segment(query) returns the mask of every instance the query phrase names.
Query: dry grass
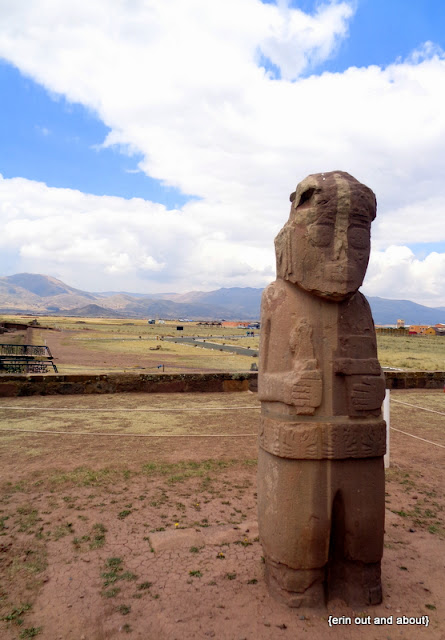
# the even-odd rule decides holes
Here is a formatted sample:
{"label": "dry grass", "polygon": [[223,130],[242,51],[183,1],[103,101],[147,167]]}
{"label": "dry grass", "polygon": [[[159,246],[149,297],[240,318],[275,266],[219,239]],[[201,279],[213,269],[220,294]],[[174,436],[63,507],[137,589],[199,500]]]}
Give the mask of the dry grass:
{"label": "dry grass", "polygon": [[[230,344],[257,349],[259,345],[258,331],[254,338],[245,336],[247,330],[200,325],[195,322],[183,323],[168,321],[163,325],[148,325],[146,320],[138,319],[131,320],[119,319],[45,317],[40,320],[41,324],[65,331],[63,344],[85,354],[83,361],[75,363],[63,360],[58,366],[60,373],[77,373],[83,371],[100,374],[112,371],[128,371],[147,368],[154,370],[157,364],[164,364],[168,373],[180,372],[185,370],[224,371],[236,372],[247,371],[256,359],[209,350],[183,344],[161,341],[157,339],[163,336],[177,337],[199,335],[219,344]],[[377,338],[378,354],[382,366],[411,370],[445,370],[445,338],[433,336],[417,337],[385,335],[379,334]],[[119,364],[119,356],[148,357],[151,362],[146,366],[140,362]],[[91,352],[104,355],[103,366],[89,362]],[[34,334],[34,342],[51,336],[38,330]],[[5,340],[21,341],[23,337],[6,334]],[[180,333],[175,328],[179,325],[184,327]],[[116,355],[116,361],[109,360],[112,355]],[[157,352],[149,347],[161,347]]]}
{"label": "dry grass", "polygon": [[[175,436],[190,434],[225,434],[252,433],[254,443],[257,427],[259,402],[256,395],[239,393],[173,394],[138,394],[83,395],[81,408],[77,396],[41,396],[13,398],[0,398],[2,430],[13,429],[31,431],[26,433],[1,432],[0,447],[0,456],[11,457],[19,456],[22,460],[42,456],[49,453],[48,445],[65,448],[69,460],[71,447],[75,450],[81,441],[74,437],[56,436],[55,440],[48,441],[49,436],[38,431],[80,433],[137,434]],[[119,438],[104,439],[99,445],[104,447],[102,463],[108,466],[121,461],[121,448],[123,441]],[[125,449],[135,447],[141,450],[147,449],[147,440],[154,444],[157,439],[125,439]],[[236,409],[245,406],[258,407],[252,410]],[[89,454],[85,451],[82,456],[86,461]]]}
{"label": "dry grass", "polygon": [[445,371],[445,338],[442,336],[424,336],[420,337],[410,336],[400,336],[378,335],[377,339],[378,349],[378,356],[382,366],[400,368],[406,370],[422,370],[433,371],[437,370],[441,371]]}
{"label": "dry grass", "polygon": [[[162,324],[149,325],[145,319],[130,319],[78,318],[48,316],[39,319],[40,325],[67,331],[94,331],[96,336],[103,333],[102,337],[119,336],[124,337],[153,337],[166,335],[173,336],[177,335],[192,336],[199,335],[204,337],[230,335],[245,335],[245,329],[227,328],[216,326],[200,325],[196,322],[181,322],[169,320]],[[28,323],[31,318],[23,316],[5,316],[0,317],[5,320]],[[177,331],[176,326],[183,326],[183,331]]]}

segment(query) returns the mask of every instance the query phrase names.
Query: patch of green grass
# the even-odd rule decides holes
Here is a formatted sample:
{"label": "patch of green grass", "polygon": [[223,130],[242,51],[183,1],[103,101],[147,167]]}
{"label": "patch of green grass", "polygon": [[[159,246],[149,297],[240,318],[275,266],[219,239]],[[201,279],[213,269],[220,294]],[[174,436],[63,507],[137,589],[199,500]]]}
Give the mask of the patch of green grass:
{"label": "patch of green grass", "polygon": [[106,527],[100,523],[96,523],[93,527],[93,539],[90,544],[90,549],[98,549],[104,546],[105,542],[105,534],[107,531]]}
{"label": "patch of green grass", "polygon": [[233,460],[228,461],[208,459],[200,462],[190,461],[183,461],[176,463],[148,463],[142,466],[142,472],[150,476],[155,475],[169,476],[167,482],[170,484],[175,484],[183,481],[188,478],[201,477],[207,477],[209,472],[217,472],[229,468],[238,462]]}
{"label": "patch of green grass", "polygon": [[132,512],[132,511],[128,509],[120,512],[117,517],[122,520],[123,519],[129,516]]}
{"label": "patch of green grass", "polygon": [[235,541],[235,545],[236,544],[240,545],[244,547],[251,546],[253,543],[246,538],[242,539],[244,540]]}
{"label": "patch of green grass", "polygon": [[425,604],[425,607],[430,610],[436,610],[436,606],[433,604]]}
{"label": "patch of green grass", "polygon": [[36,546],[32,549],[28,549],[26,553],[26,561],[24,562],[19,560],[18,562],[13,561],[12,568],[18,570],[21,568],[25,569],[28,573],[37,574],[43,571],[47,568],[47,556],[46,549],[43,545],[41,546]]}
{"label": "patch of green grass", "polygon": [[135,580],[137,579],[137,575],[133,573],[130,571],[125,571],[120,575],[119,579],[124,580],[130,581]]}
{"label": "patch of green grass", "polygon": [[119,593],[121,589],[118,587],[114,587],[110,589],[105,591],[102,591],[102,596],[108,598],[116,597],[115,596]]}
{"label": "patch of green grass", "polygon": [[97,470],[95,470],[82,466],[71,471],[63,472],[61,471],[52,473],[49,478],[50,484],[63,484],[79,486],[98,486],[106,484],[114,480],[121,475],[119,471],[106,468]]}
{"label": "patch of green grass", "polygon": [[76,548],[80,548],[82,543],[90,541],[90,539],[91,539],[89,535],[85,535],[81,537],[76,537],[73,539],[73,543]]}
{"label": "patch of green grass", "polygon": [[22,615],[31,609],[33,607],[29,602],[19,607],[13,608],[11,612],[7,615],[1,618],[1,620],[10,622],[14,622],[18,625],[24,624],[23,623]]}
{"label": "patch of green grass", "polygon": [[191,577],[198,577],[198,578],[202,577],[203,574],[202,573],[200,570],[192,570],[188,572]]}
{"label": "patch of green grass", "polygon": [[400,516],[405,518],[409,516],[409,513],[408,513],[402,509],[400,510],[390,510],[394,513]]}
{"label": "patch of green grass", "polygon": [[226,577],[228,580],[232,580],[236,579],[237,574],[235,573],[228,573],[227,572]]}
{"label": "patch of green grass", "polygon": [[8,528],[5,524],[6,520],[10,519],[9,518],[9,516],[2,516],[0,519],[0,531],[2,531]]}
{"label": "patch of green grass", "polygon": [[104,579],[103,586],[104,588],[112,585],[119,580],[125,580],[129,581],[137,579],[137,577],[133,572],[123,570],[123,562],[121,558],[117,557],[111,557],[106,561],[105,566],[107,570],[101,573],[101,577]]}
{"label": "patch of green grass", "polygon": [[131,611],[131,606],[125,605],[126,604],[122,604],[116,607],[116,611],[117,611],[123,615],[128,615]]}
{"label": "patch of green grass", "polygon": [[53,533],[53,536],[54,540],[58,540],[61,538],[73,533],[74,532],[72,523],[67,523],[57,526]]}
{"label": "patch of green grass", "polygon": [[147,582],[149,581],[145,582],[144,582],[138,585],[138,590],[145,590],[149,589],[152,585],[152,582]]}
{"label": "patch of green grass", "polygon": [[18,520],[19,528],[19,532],[27,532],[32,530],[40,519],[39,519],[37,510],[33,509],[31,505],[24,505],[24,506],[17,508]]}
{"label": "patch of green grass", "polygon": [[36,636],[42,631],[42,627],[30,627],[32,628],[27,628],[23,630],[20,634],[19,638],[21,639],[32,638]]}

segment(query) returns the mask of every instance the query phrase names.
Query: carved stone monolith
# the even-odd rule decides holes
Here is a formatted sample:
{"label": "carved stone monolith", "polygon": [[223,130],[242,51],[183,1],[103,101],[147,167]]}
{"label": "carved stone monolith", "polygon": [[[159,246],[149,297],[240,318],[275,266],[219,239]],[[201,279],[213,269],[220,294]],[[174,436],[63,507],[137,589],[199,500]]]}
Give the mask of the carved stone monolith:
{"label": "carved stone monolith", "polygon": [[291,606],[319,607],[336,597],[353,606],[376,604],[382,600],[380,566],[383,549],[384,519],[384,456],[386,443],[385,423],[380,413],[385,391],[385,380],[378,361],[374,325],[368,302],[358,290],[363,281],[369,259],[371,223],[376,213],[376,200],[373,192],[346,172],[335,171],[307,176],[291,195],[290,218],[276,238],[277,279],[265,289],[262,300],[259,381],[258,390],[262,408],[259,438],[258,495],[259,530],[265,561],[266,578],[271,593]]}

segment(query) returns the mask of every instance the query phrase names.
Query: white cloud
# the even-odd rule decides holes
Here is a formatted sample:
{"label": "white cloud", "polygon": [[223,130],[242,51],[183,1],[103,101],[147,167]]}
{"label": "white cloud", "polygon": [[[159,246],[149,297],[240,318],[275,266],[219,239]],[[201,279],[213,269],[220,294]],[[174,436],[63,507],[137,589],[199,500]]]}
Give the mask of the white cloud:
{"label": "white cloud", "polygon": [[[145,173],[198,198],[173,213],[151,202],[87,195],[25,181],[0,181],[2,217],[7,221],[7,235],[0,241],[21,250],[22,267],[65,277],[68,282],[87,288],[163,290],[207,289],[222,286],[262,286],[274,276],[273,238],[288,216],[288,194],[307,173],[345,169],[374,189],[378,199],[378,217],[374,224],[373,245],[376,251],[367,283],[375,295],[399,296],[400,287],[375,274],[375,268],[389,269],[388,246],[424,242],[445,242],[445,226],[442,222],[445,199],[445,112],[443,105],[445,62],[442,51],[429,42],[408,57],[383,69],[375,66],[301,78],[302,74],[333,55],[339,43],[353,27],[353,2],[329,2],[309,16],[283,2],[273,5],[254,0],[115,0],[112,12],[106,0],[89,3],[31,0],[3,3],[0,30],[0,55],[52,91],[95,110],[111,131],[104,145],[119,145],[124,152],[144,155],[138,166]],[[430,272],[427,299],[445,306],[445,294],[438,283],[442,262],[432,256],[422,262],[409,258],[411,274]],[[420,275],[406,279],[406,297],[421,300]],[[282,80],[275,80],[261,65],[261,54],[280,68]],[[402,250],[395,258],[402,272],[408,262]]]}
{"label": "white cloud", "polygon": [[[439,306],[438,302],[445,300],[445,283],[443,275],[445,271],[445,253],[432,252],[423,260],[418,260],[407,246],[390,246],[385,251],[373,252],[368,269],[364,291],[365,295],[402,299],[413,299],[417,302],[429,306]],[[416,292],[415,299],[412,292]]]}
{"label": "white cloud", "polygon": [[[240,253],[240,244],[221,231],[215,231],[215,226],[206,225],[200,215],[177,210],[169,211],[164,206],[139,199],[126,200],[122,198],[93,196],[72,190],[50,188],[43,184],[19,178],[6,180],[0,176],[0,217],[4,221],[0,241],[0,250],[14,249],[20,254],[20,270],[52,274],[73,285],[87,290],[109,289],[111,281],[114,289],[153,291],[172,290],[173,283],[182,291],[190,290],[199,283],[208,289],[224,285],[249,286],[252,275],[260,286],[268,283],[274,277],[270,269],[265,272],[265,264],[273,262],[272,248],[262,249],[246,244]],[[200,207],[190,202],[187,208]]]}
{"label": "white cloud", "polygon": [[294,80],[309,66],[317,64],[324,61],[332,54],[340,40],[346,36],[348,29],[348,20],[353,14],[352,6],[346,2],[320,5],[314,16],[309,15],[298,9],[290,9],[286,3],[278,3],[278,9],[273,5],[267,5],[269,29],[269,34],[264,38],[259,46],[263,54],[280,69],[282,78],[286,80]]}

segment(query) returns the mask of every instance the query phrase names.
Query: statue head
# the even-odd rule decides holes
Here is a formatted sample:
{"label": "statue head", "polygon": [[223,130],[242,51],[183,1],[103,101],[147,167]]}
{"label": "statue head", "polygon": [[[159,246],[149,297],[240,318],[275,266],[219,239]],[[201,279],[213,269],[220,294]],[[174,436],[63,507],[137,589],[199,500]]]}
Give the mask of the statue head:
{"label": "statue head", "polygon": [[333,300],[342,300],[356,292],[363,282],[369,259],[370,245],[370,225],[376,214],[376,199],[373,192],[346,172],[335,171],[310,175],[298,184],[296,191],[290,195],[291,209],[289,219],[275,239],[277,266],[277,276],[296,284],[300,287],[319,296]]}

